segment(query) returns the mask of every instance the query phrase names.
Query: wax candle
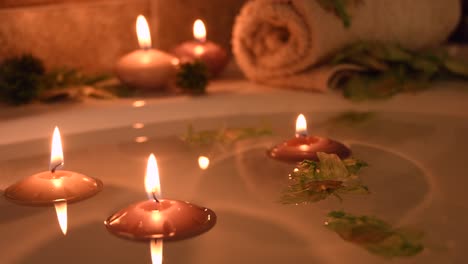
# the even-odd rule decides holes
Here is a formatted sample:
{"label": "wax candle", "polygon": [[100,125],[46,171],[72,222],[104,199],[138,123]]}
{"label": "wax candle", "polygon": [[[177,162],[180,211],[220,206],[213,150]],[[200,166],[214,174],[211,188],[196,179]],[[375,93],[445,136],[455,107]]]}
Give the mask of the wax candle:
{"label": "wax candle", "polygon": [[145,180],[145,184],[148,200],[135,203],[126,208],[119,211],[108,218],[104,223],[108,231],[120,237],[135,240],[152,240],[156,239],[173,240],[179,240],[195,236],[205,232],[212,228],[216,222],[216,215],[212,210],[183,201],[167,199],[161,199],[160,182],[156,159],[152,153],[148,160],[147,170]]}
{"label": "wax candle", "polygon": [[207,41],[206,37],[207,35],[206,28],[202,20],[196,20],[193,26],[193,33],[195,40],[185,42],[177,46],[172,52],[176,56],[179,58],[181,63],[188,62],[195,60],[199,60],[203,61],[206,65],[209,71],[211,77],[215,77],[220,74],[227,64],[228,60],[228,56],[226,51],[222,47],[211,41]]}
{"label": "wax candle", "polygon": [[175,76],[178,63],[178,59],[171,55],[159,50],[152,48],[151,37],[148,24],[144,16],[140,15],[137,19],[136,28],[140,49],[132,52],[122,57],[116,64],[115,71],[119,79],[125,84],[133,88],[143,90],[163,90]]}
{"label": "wax candle", "polygon": [[300,114],[296,121],[296,136],[275,146],[268,151],[269,156],[275,159],[288,162],[302,162],[304,159],[318,161],[317,152],[324,152],[330,154],[335,154],[343,159],[349,157],[351,154],[351,150],[343,144],[337,141],[328,138],[316,136],[309,136],[307,130],[307,123],[304,115]]}
{"label": "wax candle", "polygon": [[100,180],[72,171],[58,170],[64,166],[63,152],[59,129],[56,127],[53,134],[50,163],[48,171],[38,173],[20,180],[7,188],[4,193],[5,197],[9,200],[22,205],[39,206],[47,206],[54,205],[56,210],[59,223],[63,233],[66,234],[67,216],[67,203],[71,203],[80,201],[90,197],[102,190],[103,185]]}

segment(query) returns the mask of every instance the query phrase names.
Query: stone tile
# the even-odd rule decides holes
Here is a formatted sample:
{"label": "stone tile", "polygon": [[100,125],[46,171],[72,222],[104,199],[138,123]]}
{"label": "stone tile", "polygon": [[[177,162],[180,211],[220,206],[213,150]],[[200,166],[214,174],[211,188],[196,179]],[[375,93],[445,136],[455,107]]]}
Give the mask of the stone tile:
{"label": "stone tile", "polygon": [[118,58],[122,55],[138,47],[135,31],[135,19],[139,13],[149,15],[149,7],[148,0],[115,0],[105,1],[83,2],[14,8],[8,8],[0,9],[0,59],[11,55],[29,52],[45,60],[47,68],[65,66],[78,67],[88,72],[110,71]]}
{"label": "stone tile", "polygon": [[96,72],[111,71],[118,58],[131,51],[138,48],[135,30],[135,20],[138,14],[143,14],[148,18],[152,33],[153,45],[166,51],[171,49],[183,41],[192,39],[192,26],[195,19],[200,18],[205,21],[208,31],[208,39],[221,44],[228,49],[230,48],[231,31],[234,19],[240,8],[246,0],[169,0],[101,0],[97,1],[85,0],[29,0],[20,3],[14,0],[9,0],[0,5],[0,59],[10,56],[29,52],[43,59],[48,68],[67,66],[80,68],[87,72]]}

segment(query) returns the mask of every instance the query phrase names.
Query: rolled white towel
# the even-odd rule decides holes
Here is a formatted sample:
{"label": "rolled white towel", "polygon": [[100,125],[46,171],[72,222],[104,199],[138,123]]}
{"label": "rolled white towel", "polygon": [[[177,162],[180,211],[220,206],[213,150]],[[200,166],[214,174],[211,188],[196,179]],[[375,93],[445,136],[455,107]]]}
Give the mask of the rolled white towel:
{"label": "rolled white towel", "polygon": [[[249,79],[263,83],[273,85],[313,90],[324,90],[326,86],[317,84],[317,77],[312,68],[344,47],[355,42],[363,40],[397,43],[406,48],[415,49],[438,45],[446,39],[456,26],[459,20],[461,12],[461,4],[459,0],[353,0],[347,9],[352,18],[351,27],[345,28],[343,23],[333,12],[325,10],[317,0],[254,0],[246,3],[235,21],[232,40],[233,52],[239,67]],[[337,69],[322,69],[322,80],[324,73],[333,74]]]}

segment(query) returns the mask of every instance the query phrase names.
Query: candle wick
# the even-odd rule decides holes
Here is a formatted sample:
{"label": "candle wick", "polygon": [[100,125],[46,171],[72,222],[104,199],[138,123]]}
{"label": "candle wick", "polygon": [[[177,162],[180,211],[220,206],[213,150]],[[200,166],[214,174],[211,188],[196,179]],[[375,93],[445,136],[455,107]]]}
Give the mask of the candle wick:
{"label": "candle wick", "polygon": [[296,133],[296,138],[301,138],[309,136],[308,135],[308,133],[306,132],[299,132],[301,133]]}
{"label": "candle wick", "polygon": [[152,195],[155,202],[159,203],[160,202],[157,198],[155,192],[152,192]]}
{"label": "candle wick", "polygon": [[56,173],[54,172],[58,169],[57,168],[63,165],[63,163],[60,163],[56,165],[51,169],[51,173]]}

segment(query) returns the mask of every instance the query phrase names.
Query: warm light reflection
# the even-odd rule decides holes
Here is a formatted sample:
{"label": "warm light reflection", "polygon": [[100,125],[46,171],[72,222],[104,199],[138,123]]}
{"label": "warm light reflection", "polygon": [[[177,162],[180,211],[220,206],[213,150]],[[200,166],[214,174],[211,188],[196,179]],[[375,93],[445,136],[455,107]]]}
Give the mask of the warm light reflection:
{"label": "warm light reflection", "polygon": [[135,123],[131,126],[135,129],[140,129],[144,128],[145,124],[143,123],[137,122],[139,123]]}
{"label": "warm light reflection", "polygon": [[148,159],[147,167],[146,171],[145,180],[145,188],[149,199],[154,199],[154,196],[159,199],[161,195],[160,183],[159,174],[156,158],[155,158],[154,154],[151,154]]}
{"label": "warm light reflection", "polygon": [[196,45],[198,46],[195,46],[194,51],[195,55],[200,56],[205,52],[205,47],[200,45]]}
{"label": "warm light reflection", "polygon": [[57,169],[62,167],[64,163],[64,161],[62,145],[60,133],[58,127],[55,127],[53,134],[51,150],[51,157],[50,161],[49,168],[50,171],[54,171]]}
{"label": "warm light reflection", "polygon": [[199,156],[198,161],[199,166],[202,170],[206,170],[209,166],[210,162],[209,158],[205,156]]}
{"label": "warm light reflection", "polygon": [[137,35],[139,44],[141,49],[147,49],[151,48],[152,44],[151,41],[151,37],[149,27],[147,21],[143,15],[139,15],[137,19],[136,26]]}
{"label": "warm light reflection", "polygon": [[58,221],[63,234],[66,235],[67,233],[67,202],[63,201],[65,202],[58,202],[54,204],[57,216]]}
{"label": "warm light reflection", "polygon": [[144,136],[138,136],[140,137],[136,137],[135,140],[136,143],[143,143],[148,141],[148,137]]}
{"label": "warm light reflection", "polygon": [[142,100],[137,100],[133,102],[132,105],[133,107],[137,108],[142,107],[146,105],[146,101]]}
{"label": "warm light reflection", "polygon": [[307,131],[307,123],[305,118],[303,114],[300,114],[297,119],[296,122],[296,137],[307,136],[308,132]]}
{"label": "warm light reflection", "polygon": [[152,264],[162,264],[163,252],[163,241],[160,239],[156,240],[151,240],[150,242],[150,246],[151,254]]}
{"label": "warm light reflection", "polygon": [[180,60],[177,58],[172,58],[171,60],[171,64],[174,66],[178,66],[180,64]]}
{"label": "warm light reflection", "polygon": [[201,42],[205,42],[206,40],[206,34],[207,36],[206,28],[202,20],[198,19],[194,22],[193,29],[193,34],[195,39]]}

